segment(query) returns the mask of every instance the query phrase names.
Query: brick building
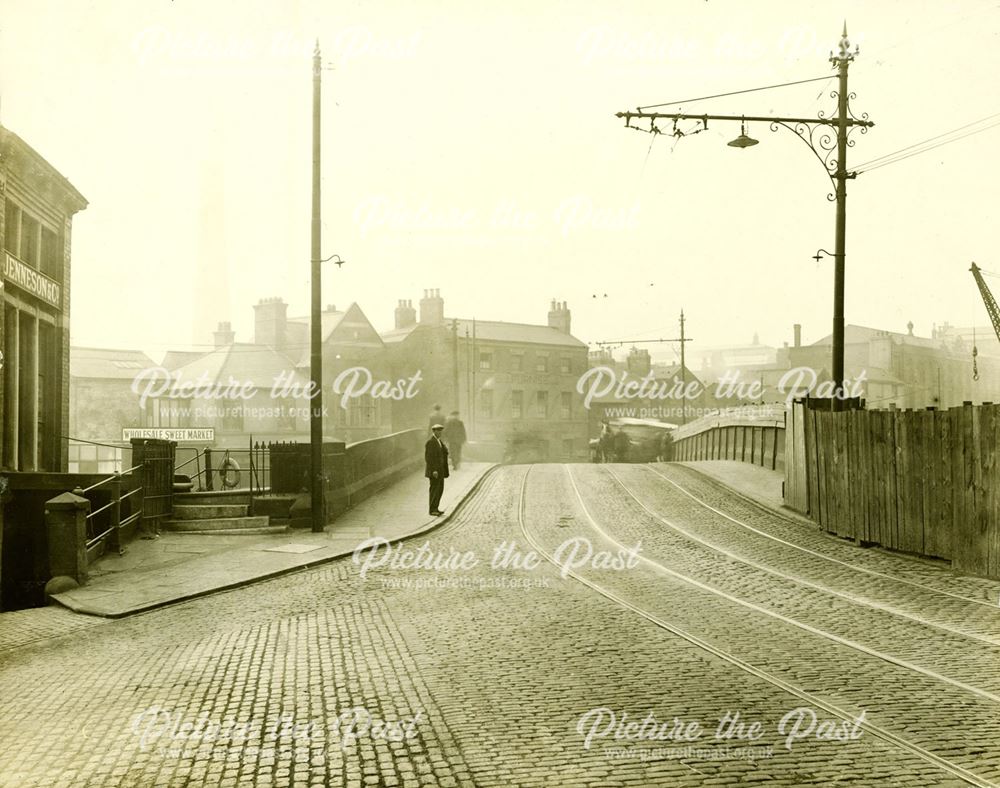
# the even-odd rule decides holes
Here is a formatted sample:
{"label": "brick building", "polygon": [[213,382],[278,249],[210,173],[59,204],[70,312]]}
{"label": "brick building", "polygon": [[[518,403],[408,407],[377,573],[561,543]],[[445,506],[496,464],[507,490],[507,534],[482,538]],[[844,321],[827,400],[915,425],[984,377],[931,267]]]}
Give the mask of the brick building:
{"label": "brick building", "polygon": [[[246,449],[251,441],[309,441],[309,398],[310,364],[309,317],[287,317],[287,304],[280,298],[266,298],[256,304],[253,342],[238,342],[229,322],[218,323],[212,351],[169,351],[160,366],[180,383],[202,384],[200,392],[185,398],[162,396],[146,402],[138,422],[122,427],[212,429],[213,439],[204,443],[214,448]],[[371,396],[369,392],[344,399],[333,390],[340,374],[361,367],[376,380],[386,379],[390,373],[387,353],[381,339],[356,303],[341,312],[331,306],[322,312],[324,434],[326,438],[350,443],[390,433],[392,423],[391,402]],[[233,396],[232,383],[253,388],[252,397]]]}
{"label": "brick building", "polygon": [[393,428],[425,427],[433,404],[441,404],[445,413],[458,409],[466,425],[474,455],[487,459],[583,459],[587,457],[587,415],[575,386],[587,367],[587,346],[571,335],[571,313],[565,302],[551,302],[546,325],[445,317],[444,301],[438,290],[427,290],[419,303],[419,317],[410,300],[401,300],[395,310],[395,328],[381,336],[390,351],[394,379],[409,379],[420,372],[419,394],[412,399],[394,403]]}
{"label": "brick building", "polygon": [[[981,352],[977,359],[979,380],[973,380],[972,345],[964,337],[937,330],[932,337],[916,336],[911,322],[904,333],[853,325],[845,327],[844,354],[845,376],[853,381],[863,372],[865,377],[862,387],[866,399],[872,407],[888,407],[891,403],[901,408],[952,407],[965,402],[997,401],[1000,396],[1000,358],[990,352]],[[819,369],[830,365],[832,339],[829,335],[810,345],[799,345],[789,348],[788,362],[790,367],[804,366]],[[991,329],[987,325],[981,332],[984,351],[992,346]]]}
{"label": "brick building", "polygon": [[[607,393],[595,397],[589,408],[589,432],[591,439],[599,436],[604,422],[620,418],[648,419],[678,425],[714,411],[718,406],[711,387],[685,365],[683,373],[680,364],[653,364],[649,351],[644,348],[632,347],[622,360],[616,359],[612,351],[604,347],[589,353],[589,363],[592,370],[604,370],[599,378],[595,375],[591,380],[597,391],[602,391],[613,374],[615,381],[641,381],[652,373],[649,389],[656,394],[648,397],[628,396],[617,396],[616,387]],[[680,392],[686,390],[691,393],[691,397],[681,397]]]}
{"label": "brick building", "polygon": [[3,249],[0,330],[2,334],[3,369],[0,409],[2,416],[0,462],[5,470],[67,470],[68,442],[64,439],[69,421],[70,348],[69,297],[72,217],[88,203],[72,184],[17,135],[0,126],[0,223],[0,245]]}

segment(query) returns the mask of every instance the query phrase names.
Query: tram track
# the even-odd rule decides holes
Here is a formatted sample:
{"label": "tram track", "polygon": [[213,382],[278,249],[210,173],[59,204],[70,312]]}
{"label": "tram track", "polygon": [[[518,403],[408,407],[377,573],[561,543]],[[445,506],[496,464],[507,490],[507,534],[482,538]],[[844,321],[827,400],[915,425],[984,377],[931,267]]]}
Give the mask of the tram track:
{"label": "tram track", "polygon": [[[810,589],[842,599],[852,604],[861,606],[952,635],[979,642],[991,647],[1000,648],[1000,639],[981,635],[931,620],[905,611],[899,608],[847,593],[764,564],[703,537],[693,531],[662,515],[641,500],[633,488],[628,485],[609,467],[603,465],[603,470],[648,516],[692,542],[754,569]],[[934,591],[923,587],[927,591]]]}
{"label": "tram track", "polygon": [[[992,602],[938,588],[901,577],[890,573],[864,567],[852,562],[843,560],[767,532],[735,517],[715,506],[652,466],[648,464],[641,466],[667,483],[701,507],[752,533],[801,552],[859,573],[916,588],[928,593],[996,610],[997,605]],[[777,512],[761,505],[742,495],[737,494],[741,502],[785,523],[798,527],[800,523]],[[706,484],[714,484],[713,480],[706,478]]]}
{"label": "tram track", "polygon": [[[947,684],[993,703],[1000,704],[1000,694],[987,691],[879,650],[840,636],[729,593],[711,584],[702,582],[683,572],[678,571],[640,554],[638,560],[659,572],[751,610],[830,641],[883,661],[923,675],[934,680]],[[596,522],[581,494],[574,478],[568,467],[563,465],[578,501],[593,529],[608,541],[625,550],[630,548],[610,534]]]}
{"label": "tram track", "polygon": [[[528,480],[531,473],[530,467],[522,477],[517,512],[520,531],[529,545],[554,566],[559,567],[567,577],[571,577],[612,602],[731,665],[772,685],[846,722],[855,723],[857,714],[769,671],[750,663],[728,650],[715,645],[692,632],[630,601],[620,594],[572,569],[566,570],[531,532],[528,527],[526,513]],[[953,761],[938,755],[876,723],[864,721],[859,724],[862,730],[971,785],[982,786],[996,786],[997,784]],[[959,690],[972,692],[982,699],[995,703],[1000,700],[996,695],[892,658],[861,646],[860,651],[868,656],[888,660],[898,667],[916,671],[933,680],[941,680]],[[611,543],[624,547],[621,543],[604,532],[590,515],[585,503],[576,488],[578,500],[593,528]],[[690,583],[689,579],[648,559],[643,560],[653,568],[658,566],[676,579]],[[695,586],[713,593],[718,593],[704,584],[694,581]],[[807,625],[806,630],[822,637],[828,635]],[[729,601],[745,604],[724,592],[721,596]],[[839,645],[850,647],[855,646],[844,639],[836,639]],[[771,612],[751,606],[756,612],[775,617]],[[777,618],[785,623],[798,624],[778,614]]]}

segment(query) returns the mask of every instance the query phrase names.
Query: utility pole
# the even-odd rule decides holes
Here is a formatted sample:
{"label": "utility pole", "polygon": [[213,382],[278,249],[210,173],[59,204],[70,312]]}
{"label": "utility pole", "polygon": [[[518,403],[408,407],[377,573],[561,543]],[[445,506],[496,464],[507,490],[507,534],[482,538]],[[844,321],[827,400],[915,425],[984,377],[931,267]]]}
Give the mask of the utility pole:
{"label": "utility pole", "polygon": [[[863,112],[860,118],[854,116],[850,106],[851,95],[848,91],[848,68],[860,51],[856,46],[852,52],[845,21],[837,55],[831,51],[829,60],[838,71],[837,110],[836,117],[827,117],[823,112],[814,118],[649,112],[640,107],[636,110],[616,113],[616,117],[625,119],[627,127],[655,134],[667,133],[656,126],[656,119],[673,120],[673,135],[678,137],[707,130],[708,120],[737,121],[741,122],[741,134],[727,145],[738,148],[747,148],[759,143],[746,134],[746,121],[767,122],[772,132],[781,127],[793,132],[807,145],[823,166],[834,187],[836,204],[832,366],[833,377],[837,388],[832,407],[839,409],[844,390],[844,314],[846,219],[846,182],[858,174],[847,170],[847,149],[851,144],[848,137],[855,127],[864,133],[874,125]],[[701,129],[684,133],[677,128],[677,121],[692,120],[702,123]],[[649,121],[649,130],[631,125],[635,119]],[[820,260],[820,249],[814,259]]]}
{"label": "utility pole", "polygon": [[607,342],[600,342],[594,343],[599,347],[620,347],[626,345],[667,343],[680,343],[680,369],[682,388],[682,423],[686,423],[686,409],[687,398],[684,391],[686,386],[685,344],[693,339],[685,336],[686,319],[682,310],[680,314],[680,338],[662,339],[619,340]]}
{"label": "utility pole", "polygon": [[321,182],[320,178],[321,148],[321,59],[319,43],[317,38],[313,60],[312,178],[311,258],[311,309],[310,370],[311,384],[310,443],[311,453],[310,464],[311,486],[311,530],[315,533],[323,533],[325,526],[323,459],[322,384],[321,277]]}
{"label": "utility pole", "polygon": [[844,395],[845,375],[844,363],[845,297],[846,196],[847,178],[856,176],[847,172],[846,162],[847,156],[848,86],[848,68],[855,55],[850,52],[845,20],[838,56],[831,53],[830,60],[838,69],[837,155],[835,176],[836,184],[836,217],[833,325],[832,370],[837,391],[832,404],[834,410],[839,410]]}
{"label": "utility pole", "polygon": [[680,354],[681,358],[680,362],[681,370],[682,394],[682,424],[686,424],[687,411],[686,378],[685,345],[687,340],[685,337],[685,316],[682,308],[680,315]]}

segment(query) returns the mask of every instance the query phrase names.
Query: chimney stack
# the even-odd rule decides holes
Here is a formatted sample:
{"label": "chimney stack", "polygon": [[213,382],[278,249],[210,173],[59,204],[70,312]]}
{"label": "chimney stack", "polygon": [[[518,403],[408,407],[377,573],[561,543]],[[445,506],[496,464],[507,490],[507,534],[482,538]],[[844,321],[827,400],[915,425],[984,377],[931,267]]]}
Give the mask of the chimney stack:
{"label": "chimney stack", "polygon": [[554,328],[566,334],[571,334],[571,314],[566,301],[560,302],[553,299],[550,304],[550,310],[548,313],[548,323],[549,327]]}
{"label": "chimney stack", "polygon": [[801,347],[801,324],[794,324],[793,327],[794,339],[793,346],[796,348]]}
{"label": "chimney stack", "polygon": [[231,328],[231,322],[220,322],[214,334],[214,346],[216,349],[228,346],[234,343],[235,339],[235,333]]}
{"label": "chimney stack", "polygon": [[286,344],[287,306],[280,297],[262,299],[254,306],[255,314],[254,343],[269,346],[282,351]]}
{"label": "chimney stack", "polygon": [[629,373],[636,377],[644,377],[650,372],[651,366],[651,358],[648,349],[632,347],[629,352],[626,361],[626,367]]}
{"label": "chimney stack", "polygon": [[444,303],[442,298],[438,289],[430,289],[424,291],[424,297],[420,300],[419,305],[420,314],[419,319],[420,324],[427,325],[444,325]]}
{"label": "chimney stack", "polygon": [[409,328],[417,323],[416,310],[413,308],[411,300],[399,300],[395,312],[395,329],[402,329]]}

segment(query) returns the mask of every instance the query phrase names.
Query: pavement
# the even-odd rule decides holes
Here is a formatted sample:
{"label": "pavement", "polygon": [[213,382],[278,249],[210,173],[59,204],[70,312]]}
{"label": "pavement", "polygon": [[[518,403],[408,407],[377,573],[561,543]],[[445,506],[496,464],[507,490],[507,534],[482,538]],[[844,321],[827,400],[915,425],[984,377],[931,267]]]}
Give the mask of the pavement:
{"label": "pavement", "polygon": [[782,490],[784,475],[783,471],[778,471],[747,463],[729,460],[708,460],[676,463],[702,473],[722,483],[742,495],[771,508],[781,510],[784,515],[792,514],[793,510],[785,508]]}
{"label": "pavement", "polygon": [[493,465],[486,463],[465,463],[448,478],[442,500],[445,515],[433,518],[427,514],[427,482],[421,471],[399,481],[339,516],[323,533],[297,529],[278,534],[243,536],[206,535],[165,532],[157,540],[137,540],[128,544],[125,555],[106,555],[93,564],[87,585],[51,597],[60,604],[77,613],[108,618],[118,618],[317,565],[350,554],[360,542],[375,536],[393,540],[421,534],[450,520],[456,507],[474,490]]}

